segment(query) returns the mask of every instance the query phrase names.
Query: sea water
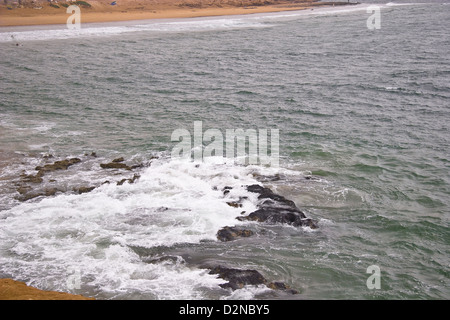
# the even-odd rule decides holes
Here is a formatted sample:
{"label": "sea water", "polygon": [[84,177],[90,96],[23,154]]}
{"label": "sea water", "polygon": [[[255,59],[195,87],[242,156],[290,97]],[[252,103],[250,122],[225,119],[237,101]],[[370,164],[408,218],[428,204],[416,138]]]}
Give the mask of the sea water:
{"label": "sea water", "polygon": [[[254,15],[82,25],[80,30],[68,30],[63,26],[1,28],[0,33],[0,211],[0,276],[20,280],[41,289],[65,291],[105,299],[449,299],[450,111],[449,5],[444,1],[422,3],[418,1],[364,1],[361,5]],[[279,167],[255,164],[243,165],[231,159],[206,162],[172,158],[171,152],[176,144],[171,138],[173,131],[183,128],[193,134],[195,121],[202,121],[203,130],[213,129],[224,134],[227,129],[279,130]],[[235,218],[257,209],[257,196],[244,188],[249,184],[261,184],[292,201],[320,226],[316,229],[239,221]],[[248,286],[232,292],[219,286],[226,281],[210,274],[205,265],[223,265],[234,268],[259,270],[269,281],[281,281],[300,292],[295,296],[263,286]],[[41,184],[31,185],[33,189],[58,188],[57,194],[20,201],[17,190],[25,174],[36,174],[35,167],[76,156],[83,161],[64,170],[46,174]],[[228,242],[219,242],[215,236],[220,227],[242,225],[255,231],[255,236]],[[123,156],[128,164],[139,166],[132,171],[103,169],[98,165]],[[380,286],[376,288],[367,284],[371,265],[380,268]],[[373,3],[380,10],[380,28],[370,30],[367,22],[374,12]],[[95,186],[92,192],[80,194],[73,191],[80,186]],[[136,182],[114,183],[138,173]],[[227,202],[245,199],[241,207],[228,206]],[[224,187],[232,191],[224,196]]]}

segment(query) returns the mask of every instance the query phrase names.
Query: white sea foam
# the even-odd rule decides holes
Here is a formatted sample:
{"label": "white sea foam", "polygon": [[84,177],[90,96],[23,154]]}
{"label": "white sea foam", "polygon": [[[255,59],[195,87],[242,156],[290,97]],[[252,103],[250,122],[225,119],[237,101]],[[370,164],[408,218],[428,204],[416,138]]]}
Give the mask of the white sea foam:
{"label": "white sea foam", "polygon": [[[0,236],[0,267],[4,275],[27,280],[38,287],[67,291],[67,280],[70,275],[69,270],[78,270],[83,285],[101,292],[108,297],[113,298],[126,291],[128,296],[144,290],[147,297],[164,299],[201,298],[201,288],[218,286],[223,281],[203,270],[189,267],[181,263],[169,264],[144,263],[131,247],[153,248],[161,246],[171,246],[182,243],[198,243],[205,240],[216,241],[216,233],[222,226],[243,223],[235,219],[243,209],[249,212],[256,210],[256,195],[246,191],[243,185],[257,183],[248,173],[247,169],[229,164],[200,164],[181,160],[155,161],[141,174],[141,178],[133,184],[126,183],[120,186],[113,184],[101,186],[89,193],[79,195],[67,194],[46,198],[36,202],[23,203],[1,213]],[[235,200],[244,195],[249,197],[241,209],[232,207],[225,202]],[[222,189],[226,186],[234,187],[225,197]],[[46,288],[50,282],[52,288]]]}

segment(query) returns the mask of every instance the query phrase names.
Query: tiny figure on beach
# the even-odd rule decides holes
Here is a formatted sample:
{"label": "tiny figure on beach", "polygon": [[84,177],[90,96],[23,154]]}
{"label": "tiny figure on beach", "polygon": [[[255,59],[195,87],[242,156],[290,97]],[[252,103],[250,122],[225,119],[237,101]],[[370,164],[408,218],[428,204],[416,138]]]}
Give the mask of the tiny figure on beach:
{"label": "tiny figure on beach", "polygon": [[[12,41],[16,41],[15,37],[13,36],[15,35],[11,35]],[[16,42],[16,46],[19,46],[19,44],[20,43]]]}

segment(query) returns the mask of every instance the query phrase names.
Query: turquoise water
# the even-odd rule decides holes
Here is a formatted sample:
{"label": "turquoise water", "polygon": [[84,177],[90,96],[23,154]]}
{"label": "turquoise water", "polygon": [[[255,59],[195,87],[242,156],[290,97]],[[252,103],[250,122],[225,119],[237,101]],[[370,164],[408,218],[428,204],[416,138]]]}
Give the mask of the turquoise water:
{"label": "turquoise water", "polygon": [[[450,115],[449,46],[450,12],[446,3],[378,3],[381,10],[381,29],[368,30],[366,5],[301,12],[119,24],[86,25],[76,34],[59,27],[47,27],[39,31],[17,28],[0,30],[0,146],[6,166],[1,168],[2,204],[0,215],[0,274],[43,288],[91,295],[101,299],[204,299],[209,298],[268,299],[445,299],[449,298]],[[175,129],[194,130],[194,121],[202,121],[203,130],[212,129],[280,129],[280,167],[202,164],[200,173],[192,163],[180,163],[168,157],[175,144],[170,137]],[[215,233],[221,226],[233,224],[240,210],[223,205],[225,200],[212,187],[234,185],[238,198],[241,185],[259,181],[289,199],[320,225],[318,229],[252,225],[258,237],[223,243],[215,240]],[[45,163],[43,155],[52,154],[55,158],[80,157],[83,164],[47,178],[64,192],[23,202],[16,200],[20,172],[33,173],[34,166]],[[301,293],[292,296],[258,287],[229,292],[217,286],[221,282],[199,266],[209,262],[260,270],[267,278],[283,281]],[[150,168],[140,170],[141,179],[131,186],[100,186],[103,180],[130,175],[103,171],[97,164],[122,155],[132,163],[152,162]],[[368,290],[366,269],[373,264],[381,269],[381,289]],[[80,195],[70,192],[71,186],[85,183],[100,187],[91,193]],[[67,278],[79,274],[81,287],[67,289]],[[150,263],[152,259],[168,255],[178,257],[176,262]],[[100,158],[86,157],[94,151]]]}

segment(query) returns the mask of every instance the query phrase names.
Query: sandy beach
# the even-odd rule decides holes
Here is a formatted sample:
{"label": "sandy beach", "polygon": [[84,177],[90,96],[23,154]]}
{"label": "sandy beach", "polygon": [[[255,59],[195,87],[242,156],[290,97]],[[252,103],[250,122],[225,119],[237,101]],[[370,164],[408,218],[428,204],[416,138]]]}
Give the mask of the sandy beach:
{"label": "sandy beach", "polygon": [[[242,14],[276,12],[293,10],[314,9],[314,7],[332,5],[345,5],[345,2],[318,2],[314,0],[279,1],[247,0],[212,0],[208,1],[198,0],[120,0],[111,5],[112,1],[106,0],[87,1],[88,6],[80,4],[81,14],[81,23],[123,21],[149,19],[172,18],[183,18],[207,16],[235,15]],[[38,3],[19,5],[8,5],[2,2],[0,6],[0,26],[16,26],[58,24],[65,24],[70,14],[66,13],[66,6],[72,2],[61,1],[52,3],[42,0]]]}

